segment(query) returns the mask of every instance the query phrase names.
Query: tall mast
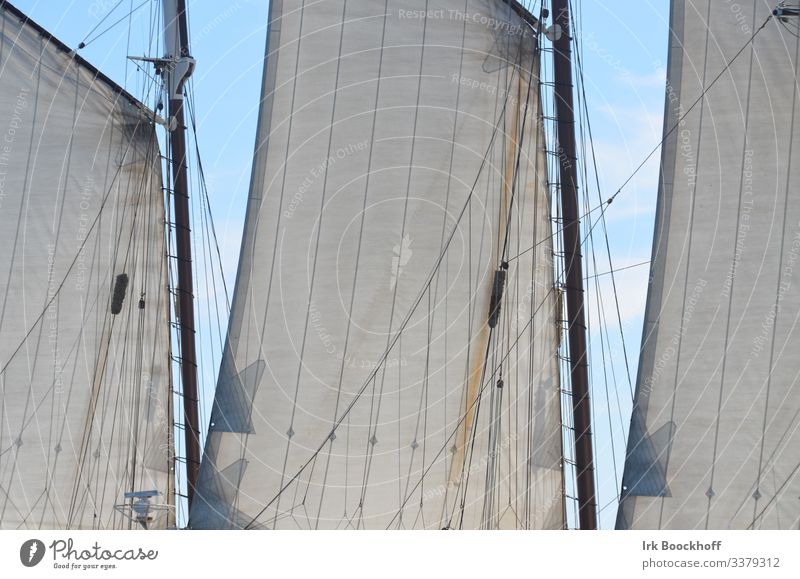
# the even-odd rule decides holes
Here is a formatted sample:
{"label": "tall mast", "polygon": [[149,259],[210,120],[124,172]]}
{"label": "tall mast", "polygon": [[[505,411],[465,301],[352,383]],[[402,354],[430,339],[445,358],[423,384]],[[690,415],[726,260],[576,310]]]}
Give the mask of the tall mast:
{"label": "tall mast", "polygon": [[571,385],[574,421],[576,469],[580,529],[596,529],[597,525],[588,372],[586,345],[586,333],[580,229],[580,222],[578,210],[576,151],[575,141],[570,23],[568,0],[552,0],[552,11],[554,15],[554,72],[561,202],[563,222],[562,226],[566,269],[566,292]]}
{"label": "tall mast", "polygon": [[190,239],[189,194],[187,173],[183,86],[193,71],[195,62],[190,55],[185,0],[164,0],[164,36],[166,65],[163,72],[168,92],[169,122],[173,187],[174,216],[178,277],[177,289],[180,344],[180,361],[183,392],[187,479],[187,496],[190,507],[192,501],[199,472],[200,458],[197,375],[193,297],[192,260]]}

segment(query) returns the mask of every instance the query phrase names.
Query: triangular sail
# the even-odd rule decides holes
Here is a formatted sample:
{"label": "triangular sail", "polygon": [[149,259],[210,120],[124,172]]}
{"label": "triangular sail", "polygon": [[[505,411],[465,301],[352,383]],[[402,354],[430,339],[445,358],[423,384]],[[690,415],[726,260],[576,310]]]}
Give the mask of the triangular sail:
{"label": "triangular sail", "polygon": [[[641,529],[674,528],[797,528],[800,521],[800,367],[798,257],[800,253],[800,183],[798,93],[798,21],[783,23],[773,19],[762,29],[776,2],[719,3],[708,0],[677,0],[672,2],[665,131],[675,127],[664,143],[651,276],[638,381],[617,527]],[[708,89],[702,101],[688,109]]]}
{"label": "triangular sail", "polygon": [[[164,222],[159,155],[153,124],[143,107],[7,3],[0,6],[0,132],[0,318],[0,527],[5,528],[126,528],[139,526],[118,506],[132,501],[123,499],[125,492],[158,491],[162,496],[149,499],[166,507],[173,500],[168,315]],[[168,509],[152,513],[151,527],[174,525],[174,514]]]}
{"label": "triangular sail", "polygon": [[199,484],[190,516],[192,528],[564,528],[556,310],[548,190],[538,82],[539,56],[534,21],[517,3],[498,0],[272,1],[254,168],[227,345],[219,378]]}

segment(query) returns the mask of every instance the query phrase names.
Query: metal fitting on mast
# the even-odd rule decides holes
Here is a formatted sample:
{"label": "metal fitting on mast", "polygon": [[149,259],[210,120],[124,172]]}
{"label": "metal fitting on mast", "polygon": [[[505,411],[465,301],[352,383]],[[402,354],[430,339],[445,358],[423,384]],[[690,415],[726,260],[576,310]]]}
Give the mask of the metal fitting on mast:
{"label": "metal fitting on mast", "polygon": [[188,33],[179,17],[180,12],[177,0],[164,0],[163,6],[164,24],[164,38],[165,54],[161,61],[162,65],[161,74],[165,84],[168,100],[183,99],[183,86],[194,71],[196,61],[189,53]]}
{"label": "metal fitting on mast", "polygon": [[783,22],[787,22],[790,17],[796,17],[800,16],[800,6],[796,5],[788,6],[787,7],[785,2],[781,2],[781,4],[773,10],[772,14],[776,17]]}

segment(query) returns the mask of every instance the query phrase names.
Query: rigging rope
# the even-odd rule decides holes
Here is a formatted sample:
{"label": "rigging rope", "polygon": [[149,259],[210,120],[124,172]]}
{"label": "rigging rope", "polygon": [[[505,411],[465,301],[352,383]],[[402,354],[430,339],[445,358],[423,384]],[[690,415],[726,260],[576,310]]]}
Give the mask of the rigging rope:
{"label": "rigging rope", "polygon": [[605,207],[611,204],[617,196],[631,181],[635,176],[646,164],[653,155],[658,151],[669,136],[679,127],[681,123],[694,108],[698,104],[703,100],[705,96],[716,83],[731,67],[748,46],[754,41],[756,37],[765,27],[773,17],[771,13],[738,51],[726,64],[718,74],[708,85],[704,87],[701,93],[698,97],[684,112],[670,129],[664,133],[662,138],[645,157],[642,161],[610,198],[606,202]]}
{"label": "rigging rope", "polygon": [[117,4],[94,26],[78,46],[79,49],[83,49],[90,44],[111,30],[120,23],[127,19],[140,8],[149,2],[152,0],[144,0],[138,5],[108,27],[89,40],[87,40],[89,37],[116,8],[116,7],[120,5],[123,0],[119,0]]}
{"label": "rigging rope", "polygon": [[[483,392],[488,384],[493,384],[499,369],[499,364],[486,379],[482,380],[480,390],[471,404],[458,420],[453,431],[447,438],[441,446],[428,467],[423,472],[416,484],[412,487],[393,518],[388,523],[387,528],[389,528],[402,511],[405,506],[417,488],[419,488],[428,472],[435,466],[436,460],[448,447],[464,421],[473,408],[482,398]],[[524,327],[520,331],[512,345],[516,345],[529,328],[533,321],[535,312],[536,313],[548,302],[550,294],[555,290],[551,287]],[[502,364],[511,354],[511,347],[508,351],[498,362]]]}
{"label": "rigging rope", "polygon": [[258,519],[309,466],[323,449],[332,435],[339,427],[383,367],[389,355],[399,340],[433,281],[462,220],[470,205],[499,131],[500,124],[504,118],[511,91],[506,89],[502,108],[496,121],[486,150],[479,165],[476,176],[470,188],[460,212],[455,219],[451,230],[425,282],[412,302],[408,313],[400,325],[398,330],[388,341],[387,346],[375,365],[342,414],[338,417],[330,431],[323,441],[290,479],[281,485],[276,495],[269,501],[250,520],[245,529],[251,528]]}

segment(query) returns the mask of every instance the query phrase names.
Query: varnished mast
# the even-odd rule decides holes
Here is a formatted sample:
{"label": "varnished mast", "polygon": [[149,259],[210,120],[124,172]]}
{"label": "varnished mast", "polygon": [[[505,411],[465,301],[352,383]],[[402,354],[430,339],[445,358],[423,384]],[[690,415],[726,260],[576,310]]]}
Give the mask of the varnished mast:
{"label": "varnished mast", "polygon": [[177,288],[180,343],[180,362],[183,391],[187,479],[187,495],[190,507],[195,490],[200,462],[197,374],[193,296],[192,263],[190,233],[189,194],[187,173],[183,86],[194,69],[194,59],[190,57],[185,0],[165,0],[164,6],[166,65],[163,73],[169,93],[169,119],[175,231],[178,283]]}
{"label": "varnished mast", "polygon": [[554,23],[554,72],[559,166],[560,172],[560,193],[562,208],[566,292],[571,386],[574,420],[576,470],[580,529],[596,529],[597,525],[589,389],[580,228],[578,208],[576,157],[571,59],[571,42],[568,0],[553,0],[552,4]]}

